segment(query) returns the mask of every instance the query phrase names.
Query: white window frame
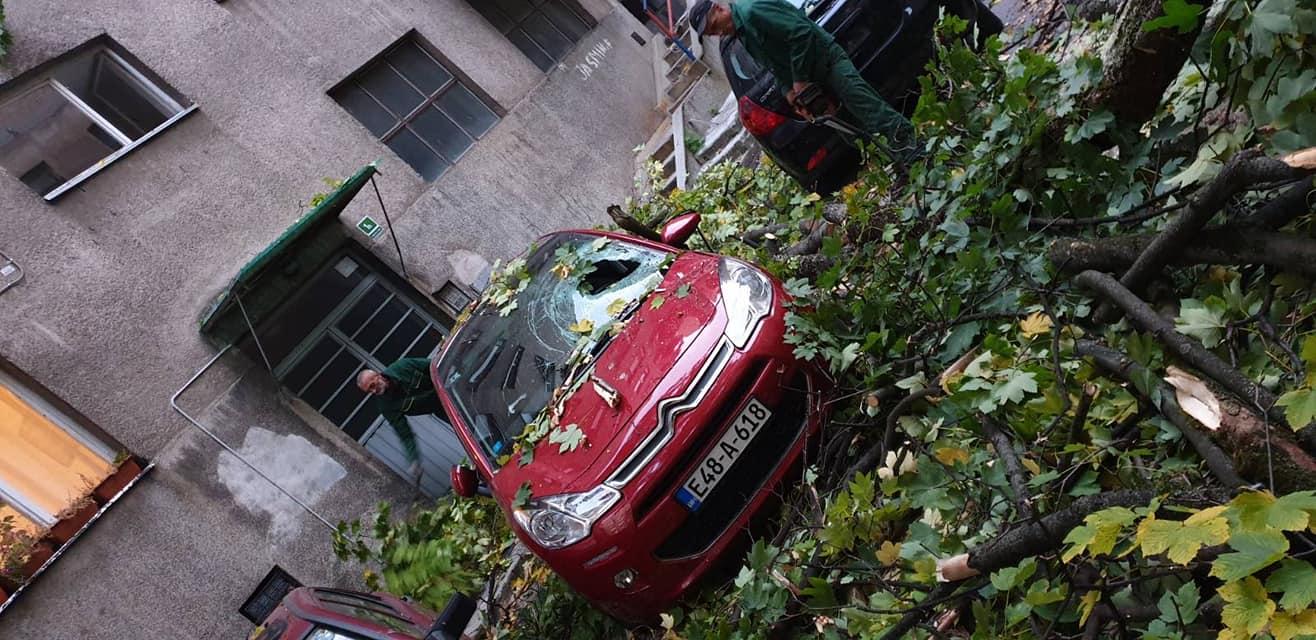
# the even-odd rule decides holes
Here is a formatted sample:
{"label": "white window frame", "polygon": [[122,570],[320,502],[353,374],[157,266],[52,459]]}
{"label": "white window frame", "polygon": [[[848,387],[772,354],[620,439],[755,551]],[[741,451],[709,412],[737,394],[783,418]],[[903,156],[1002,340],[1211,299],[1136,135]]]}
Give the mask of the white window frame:
{"label": "white window frame", "polygon": [[0,110],[30,93],[47,86],[51,87],[71,104],[113,137],[123,146],[63,183],[42,197],[47,202],[52,202],[98,173],[103,169],[147,142],[185,117],[198,109],[196,104],[185,107],[175,100],[108,45],[101,44],[78,54],[77,58],[90,57],[102,53],[111,58],[146,90],[146,97],[176,113],[135,141],[115,127],[103,116],[51,75],[36,80],[32,86],[0,103]]}
{"label": "white window frame", "polygon": [[[0,384],[28,406],[96,455],[107,461],[113,462],[117,455],[112,447],[93,435],[58,408],[7,373],[0,371]],[[30,520],[43,527],[53,526],[57,521],[56,514],[48,514],[17,490],[9,486],[0,477],[0,499]]]}

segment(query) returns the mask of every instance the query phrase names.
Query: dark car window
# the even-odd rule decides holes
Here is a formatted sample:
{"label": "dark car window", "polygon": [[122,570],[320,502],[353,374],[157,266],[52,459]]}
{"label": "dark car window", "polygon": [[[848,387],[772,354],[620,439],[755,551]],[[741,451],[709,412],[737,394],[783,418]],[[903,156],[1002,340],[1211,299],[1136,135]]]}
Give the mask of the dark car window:
{"label": "dark car window", "polygon": [[316,589],[315,594],[316,598],[325,609],[346,615],[356,619],[375,623],[393,630],[409,633],[416,633],[419,629],[415,624],[387,603],[379,599],[340,591]]}
{"label": "dark car window", "polygon": [[529,280],[505,316],[489,302],[481,306],[456,336],[437,367],[440,382],[492,465],[511,450],[512,443],[540,413],[570,372],[569,357],[585,339],[583,325],[601,329],[609,323],[620,307],[648,293],[654,278],[661,279],[660,267],[667,253],[632,244],[583,234],[564,233],[553,236],[526,257],[523,273]]}
{"label": "dark car window", "polygon": [[749,92],[757,82],[764,71],[757,61],[752,58],[738,40],[732,40],[723,52],[724,57],[731,72],[728,75],[733,91],[737,95],[742,95]]}

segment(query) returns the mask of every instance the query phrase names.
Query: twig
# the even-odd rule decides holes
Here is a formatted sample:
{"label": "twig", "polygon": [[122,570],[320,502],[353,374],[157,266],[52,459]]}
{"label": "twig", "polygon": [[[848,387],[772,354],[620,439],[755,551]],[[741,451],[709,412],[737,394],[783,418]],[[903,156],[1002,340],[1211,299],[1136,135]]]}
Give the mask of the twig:
{"label": "twig", "polygon": [[988,437],[1005,467],[1007,477],[1015,495],[1015,503],[1017,512],[1021,518],[1031,520],[1035,518],[1035,514],[1027,488],[1027,477],[1017,454],[1009,438],[995,420],[985,414],[980,414],[979,418],[984,434]]}
{"label": "twig", "polygon": [[1178,194],[1184,190],[1185,186],[1180,186],[1158,195],[1120,214],[1102,217],[1086,218],[1033,218],[1029,220],[1028,227],[1035,230],[1050,229],[1063,229],[1087,227],[1110,223],[1133,224],[1177,210],[1186,205],[1184,202],[1142,213],[1154,205]]}
{"label": "twig", "polygon": [[1151,376],[1144,367],[1122,353],[1093,341],[1079,340],[1075,347],[1075,354],[1090,357],[1103,369],[1123,380],[1138,386],[1136,381],[1152,379],[1157,380],[1155,389],[1139,389],[1156,403],[1158,410],[1183,433],[1184,437],[1206,463],[1212,474],[1228,488],[1233,489],[1247,484],[1238,474],[1231,459],[1207,436],[1198,429],[1194,420],[1184,413],[1178,405],[1173,389],[1158,379]]}

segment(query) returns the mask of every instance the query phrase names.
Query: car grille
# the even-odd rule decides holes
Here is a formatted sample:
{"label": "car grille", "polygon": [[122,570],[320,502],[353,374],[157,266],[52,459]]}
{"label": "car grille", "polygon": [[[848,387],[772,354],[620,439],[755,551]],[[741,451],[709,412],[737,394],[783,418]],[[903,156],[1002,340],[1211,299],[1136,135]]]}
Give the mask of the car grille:
{"label": "car grille", "polygon": [[[710,547],[740,515],[746,505],[790,449],[804,427],[808,403],[805,375],[801,371],[789,383],[770,420],[702,504],[697,512],[691,513],[685,520],[653,553],[660,560],[673,560],[697,555]],[[670,488],[673,492],[680,479],[684,479],[689,471],[687,464]]]}
{"label": "car grille", "polygon": [[[697,458],[702,456],[710,443],[721,435],[723,429],[717,428],[704,429],[697,438],[686,448],[686,452],[650,490],[637,505],[635,515],[637,521],[642,520],[662,501],[671,497],[672,493],[685,478],[689,472],[689,468]],[[751,389],[769,365],[766,360],[753,363],[745,368],[729,392],[721,396],[723,401],[717,414],[708,422],[712,425],[727,425],[743,404]]]}

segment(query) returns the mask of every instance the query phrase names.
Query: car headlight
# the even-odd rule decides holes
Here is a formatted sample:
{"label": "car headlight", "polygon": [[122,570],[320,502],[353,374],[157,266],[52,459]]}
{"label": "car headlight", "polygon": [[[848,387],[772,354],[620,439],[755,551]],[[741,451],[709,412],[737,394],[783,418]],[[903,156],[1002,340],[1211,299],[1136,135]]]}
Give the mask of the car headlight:
{"label": "car headlight", "polygon": [[722,300],[728,316],[728,321],[725,331],[727,338],[738,348],[744,348],[760,322],[770,311],[772,300],[772,286],[767,276],[758,270],[740,261],[723,258],[719,266],[720,287]]}
{"label": "car headlight", "polygon": [[560,549],[576,543],[588,536],[594,523],[620,500],[621,493],[605,485],[584,493],[563,494],[530,500],[525,508],[513,510],[513,516],[519,526],[525,531],[540,545],[548,549]]}

